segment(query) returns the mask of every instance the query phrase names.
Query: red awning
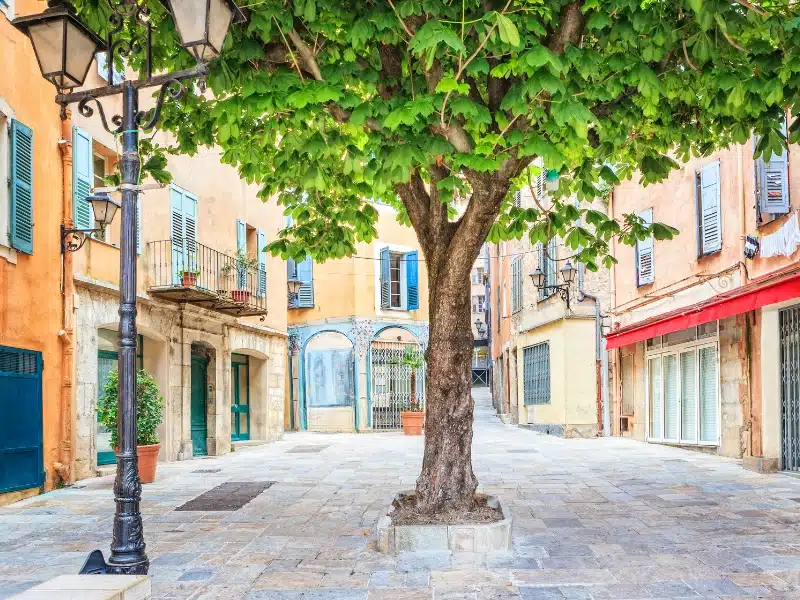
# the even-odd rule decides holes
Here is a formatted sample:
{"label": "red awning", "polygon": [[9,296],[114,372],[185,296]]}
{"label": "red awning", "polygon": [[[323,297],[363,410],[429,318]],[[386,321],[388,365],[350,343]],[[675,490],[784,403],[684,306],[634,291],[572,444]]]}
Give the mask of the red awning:
{"label": "red awning", "polygon": [[749,284],[721,294],[711,299],[633,324],[610,333],[606,339],[606,349],[613,349],[649,339],[656,336],[666,334],[744,313],[769,305],[800,297],[800,273],[794,272],[781,276],[771,275],[754,281]]}

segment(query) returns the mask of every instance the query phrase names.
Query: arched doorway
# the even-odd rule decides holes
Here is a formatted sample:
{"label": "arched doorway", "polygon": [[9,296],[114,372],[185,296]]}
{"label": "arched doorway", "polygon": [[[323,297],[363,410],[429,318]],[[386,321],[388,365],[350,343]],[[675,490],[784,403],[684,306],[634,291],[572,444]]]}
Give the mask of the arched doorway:
{"label": "arched doorway", "polygon": [[193,342],[191,346],[190,401],[190,431],[193,456],[208,456],[208,440],[214,436],[209,435],[208,426],[209,407],[213,407],[214,403],[209,401],[209,390],[213,387],[209,385],[209,373],[213,375],[216,371],[215,360],[215,351],[212,346],[199,342]]}
{"label": "arched doorway", "polygon": [[308,428],[313,430],[332,431],[351,431],[355,429],[355,371],[354,348],[352,342],[342,333],[327,331],[316,334],[307,342],[304,353],[305,379],[305,409],[307,413]]}
{"label": "arched doorway", "polygon": [[390,327],[379,332],[371,342],[370,351],[371,385],[371,417],[373,429],[384,430],[402,429],[400,413],[407,408],[413,393],[419,406],[424,408],[425,398],[425,365],[416,370],[412,379],[412,369],[407,363],[407,357],[421,358],[424,350],[418,339],[411,332],[399,327]]}

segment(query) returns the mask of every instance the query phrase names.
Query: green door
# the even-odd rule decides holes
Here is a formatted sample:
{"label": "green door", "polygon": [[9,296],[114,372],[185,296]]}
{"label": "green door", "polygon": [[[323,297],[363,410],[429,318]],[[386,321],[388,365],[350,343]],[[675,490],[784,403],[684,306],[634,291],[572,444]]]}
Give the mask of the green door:
{"label": "green door", "polygon": [[192,356],[191,363],[191,434],[194,456],[205,456],[207,452],[207,425],[206,404],[207,396],[206,392],[207,374],[207,367],[208,363],[206,359],[198,356]]}
{"label": "green door", "polygon": [[231,436],[233,441],[249,440],[249,363],[247,355],[232,354],[232,365],[233,395],[231,407]]}
{"label": "green door", "polygon": [[[96,433],[97,461],[97,465],[107,465],[116,463],[116,459],[115,454],[111,445],[111,432],[99,422],[99,412]],[[111,372],[116,370],[118,366],[118,356],[117,352],[102,350],[98,350],[98,397],[102,396],[104,392],[104,388],[108,377]]]}

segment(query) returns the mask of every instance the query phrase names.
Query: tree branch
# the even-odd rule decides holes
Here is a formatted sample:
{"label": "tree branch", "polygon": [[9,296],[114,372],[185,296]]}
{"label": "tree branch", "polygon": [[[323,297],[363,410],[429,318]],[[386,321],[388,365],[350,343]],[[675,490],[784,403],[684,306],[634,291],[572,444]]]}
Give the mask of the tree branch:
{"label": "tree branch", "polygon": [[312,52],[302,39],[295,29],[293,29],[287,33],[289,38],[295,46],[306,68],[317,81],[323,81],[323,78],[315,57]]}
{"label": "tree branch", "polygon": [[457,122],[452,122],[449,124],[438,124],[429,126],[432,132],[443,137],[449,141],[457,151],[467,153],[473,151],[473,143],[471,138],[464,128]]}
{"label": "tree branch", "polygon": [[769,13],[759,7],[756,7],[753,3],[748,0],[732,0],[735,2],[745,7],[759,15],[764,17],[769,16]]}
{"label": "tree branch", "polygon": [[686,61],[688,66],[693,70],[697,72],[701,72],[701,70],[693,63],[689,57],[686,43],[685,38],[682,42],[682,47],[684,55]]}
{"label": "tree branch", "polygon": [[550,40],[548,46],[551,51],[557,54],[561,54],[565,51],[567,44],[578,46],[582,36],[585,22],[584,16],[581,9],[583,2],[582,0],[574,0],[563,7],[560,14],[558,30]]}

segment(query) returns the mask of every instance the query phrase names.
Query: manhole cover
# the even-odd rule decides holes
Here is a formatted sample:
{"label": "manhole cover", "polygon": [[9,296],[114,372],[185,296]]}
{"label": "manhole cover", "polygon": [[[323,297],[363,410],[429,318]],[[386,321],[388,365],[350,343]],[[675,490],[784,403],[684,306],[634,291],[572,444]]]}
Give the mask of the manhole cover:
{"label": "manhole cover", "polygon": [[175,509],[175,511],[198,511],[202,512],[217,511],[237,511],[275,483],[276,482],[261,481],[263,482],[230,482],[224,483],[206,492]]}
{"label": "manhole cover", "polygon": [[328,447],[327,445],[309,445],[305,446],[296,446],[286,452],[288,453],[316,453],[320,452]]}
{"label": "manhole cover", "polygon": [[219,468],[215,469],[201,469],[192,471],[192,473],[201,474],[217,473],[221,471],[221,470],[222,469]]}

